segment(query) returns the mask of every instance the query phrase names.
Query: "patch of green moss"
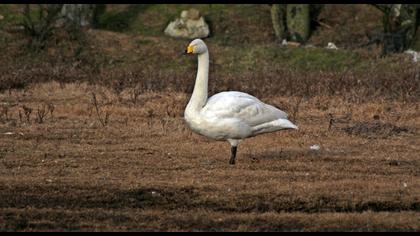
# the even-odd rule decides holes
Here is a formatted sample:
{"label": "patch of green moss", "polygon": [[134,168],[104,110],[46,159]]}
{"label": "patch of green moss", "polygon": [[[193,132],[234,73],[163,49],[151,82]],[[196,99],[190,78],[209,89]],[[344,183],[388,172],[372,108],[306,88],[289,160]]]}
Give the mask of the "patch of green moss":
{"label": "patch of green moss", "polygon": [[281,52],[280,57],[289,65],[297,69],[308,70],[319,70],[338,71],[342,71],[348,68],[357,64],[360,58],[357,54],[349,51],[341,50],[330,50],[322,48],[297,48],[293,49],[287,49]]}
{"label": "patch of green moss", "polygon": [[251,71],[257,68],[282,67],[288,67],[294,70],[305,71],[343,71],[348,68],[356,66],[359,62],[360,58],[358,54],[349,51],[341,50],[329,50],[321,48],[284,48],[274,45],[258,45],[248,44],[250,45],[236,46],[231,46],[225,47],[224,52],[220,55],[218,55],[219,59],[216,60],[216,64],[220,64],[223,68],[232,72],[236,72],[240,73],[244,71]]}
{"label": "patch of green moss", "polygon": [[[8,25],[21,25],[24,23],[24,19],[25,17],[22,10],[24,9],[23,5],[13,4],[0,4],[0,14],[4,17],[0,22],[0,28],[5,26]],[[35,5],[31,4],[30,6],[30,10],[29,14],[32,22],[33,23],[35,24],[39,22],[40,18],[40,9],[38,5]]]}
{"label": "patch of green moss", "polygon": [[0,21],[0,27],[4,26],[4,25],[12,23],[13,24],[22,22],[23,17],[22,16],[21,14],[16,14],[16,13],[12,11],[11,6],[6,4],[0,4],[0,16],[1,14],[4,18],[1,20]]}

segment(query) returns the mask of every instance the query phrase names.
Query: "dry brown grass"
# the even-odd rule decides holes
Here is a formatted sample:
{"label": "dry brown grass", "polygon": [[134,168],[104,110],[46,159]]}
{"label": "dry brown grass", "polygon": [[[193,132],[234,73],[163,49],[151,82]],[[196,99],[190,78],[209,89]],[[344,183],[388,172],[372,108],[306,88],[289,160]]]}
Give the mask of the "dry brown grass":
{"label": "dry brown grass", "polygon": [[[212,141],[192,133],[184,123],[182,116],[194,83],[197,58],[181,57],[180,53],[190,41],[167,38],[92,30],[87,31],[82,43],[75,41],[70,34],[61,31],[49,42],[47,51],[34,55],[25,50],[26,39],[17,33],[1,32],[0,81],[0,231],[119,231],[352,231],[420,231],[420,161],[419,66],[411,62],[407,55],[395,55],[385,58],[376,58],[375,52],[364,50],[325,53],[315,49],[284,49],[271,42],[272,36],[265,23],[270,18],[241,18],[238,11],[229,11],[229,19],[236,25],[248,24],[238,32],[215,22],[213,29],[224,37],[207,39],[212,56],[209,89],[211,94],[224,90],[239,90],[250,93],[287,111],[300,130],[271,133],[245,140],[239,147],[237,165],[228,165],[229,147],[227,143]],[[321,16],[331,20],[328,24],[340,29],[341,34],[332,34],[329,30],[317,31],[310,42],[323,47],[326,38],[347,47],[356,36],[361,44],[366,41],[361,25],[379,18],[378,14],[359,13],[359,6],[352,6],[345,16],[338,18],[329,15]],[[328,6],[329,12],[344,11],[342,6]],[[146,11],[139,19],[146,19],[156,13]],[[222,21],[224,16],[214,11],[214,19]],[[160,16],[147,24],[162,24]],[[319,151],[309,150],[313,144],[321,145]],[[269,6],[265,6],[262,13],[269,17]],[[367,30],[375,29],[378,25],[368,25]],[[361,63],[349,60],[354,55]],[[341,61],[330,61],[329,56]]]}
{"label": "dry brown grass", "polygon": [[[30,85],[26,90],[11,90],[0,94],[1,105],[9,107],[7,117],[0,116],[0,231],[53,231],[72,230],[105,231],[130,230],[143,231],[225,231],[419,231],[420,190],[419,133],[419,102],[406,102],[378,99],[360,104],[349,101],[340,96],[317,96],[301,100],[296,121],[300,131],[286,131],[262,135],[244,141],[238,148],[238,163],[234,166],[228,165],[229,147],[227,143],[212,141],[192,133],[184,124],[182,116],[189,94],[178,92],[144,92],[133,102],[130,89],[124,89],[118,93],[101,86],[84,83],[67,83],[50,82]],[[407,132],[388,133],[372,130],[369,137],[348,133],[343,130],[361,122],[373,122],[378,121],[406,128]],[[47,102],[54,106],[54,116],[46,115],[41,123],[35,122],[36,116],[32,114],[30,122],[19,118],[19,111],[23,105],[34,110]],[[99,102],[112,113],[106,126],[102,126],[92,111],[91,92],[95,93]],[[299,98],[272,95],[261,98],[266,102],[276,104],[290,113]],[[318,152],[308,149],[313,143],[322,146]],[[331,117],[337,121],[328,129]]]}

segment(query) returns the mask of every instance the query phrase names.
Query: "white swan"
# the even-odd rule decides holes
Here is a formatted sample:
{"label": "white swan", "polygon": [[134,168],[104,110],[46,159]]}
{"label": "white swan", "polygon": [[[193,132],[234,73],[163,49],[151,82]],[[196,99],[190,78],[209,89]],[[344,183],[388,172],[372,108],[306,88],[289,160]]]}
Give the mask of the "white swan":
{"label": "white swan", "polygon": [[236,153],[238,145],[243,139],[264,133],[277,131],[283,129],[298,129],[298,127],[288,120],[286,113],[270,105],[264,103],[255,97],[245,93],[236,91],[222,92],[214,95],[208,99],[209,52],[205,43],[200,39],[194,39],[188,46],[185,52],[189,54],[198,54],[198,68],[196,80],[192,95],[184,113],[184,117],[189,127],[195,132],[215,140],[228,140],[231,146],[231,156],[229,164],[235,164]]}

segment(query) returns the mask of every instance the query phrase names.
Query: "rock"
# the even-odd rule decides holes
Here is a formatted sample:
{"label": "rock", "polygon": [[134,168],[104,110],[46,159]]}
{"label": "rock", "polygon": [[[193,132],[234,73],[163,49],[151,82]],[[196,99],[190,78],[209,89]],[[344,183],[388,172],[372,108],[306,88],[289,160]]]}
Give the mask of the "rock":
{"label": "rock", "polygon": [[85,27],[90,25],[93,17],[93,5],[91,4],[63,4],[61,11],[61,17],[56,23],[58,27],[70,22],[76,23],[79,26]]}
{"label": "rock", "polygon": [[413,58],[412,59],[413,62],[418,62],[416,61],[420,60],[420,54],[417,52],[413,50],[409,49],[409,50],[404,51],[404,53],[412,55]]}
{"label": "rock", "polygon": [[287,46],[292,47],[300,47],[301,45],[301,43],[292,41],[288,41],[290,42],[287,42]]}
{"label": "rock", "polygon": [[283,46],[287,46],[288,43],[286,39],[283,39],[281,45]]}
{"label": "rock", "polygon": [[4,18],[4,16],[2,15],[0,15],[0,20],[3,20]]}
{"label": "rock", "polygon": [[188,19],[195,20],[199,20],[201,16],[198,10],[193,8],[188,11],[187,12]]}
{"label": "rock", "polygon": [[320,146],[316,144],[315,145],[311,145],[310,148],[311,150],[315,150],[316,151],[320,150]]}
{"label": "rock", "polygon": [[330,42],[328,42],[328,44],[326,48],[328,49],[332,49],[337,50],[338,49],[336,45],[334,43]]}
{"label": "rock", "polygon": [[186,20],[188,19],[188,11],[187,10],[183,10],[181,13],[181,19]]}
{"label": "rock", "polygon": [[173,37],[186,38],[192,39],[195,38],[203,38],[208,37],[210,32],[208,25],[204,20],[204,19],[200,14],[198,10],[194,9],[187,10],[181,11],[181,17],[176,19],[168,24],[164,32],[168,35]]}

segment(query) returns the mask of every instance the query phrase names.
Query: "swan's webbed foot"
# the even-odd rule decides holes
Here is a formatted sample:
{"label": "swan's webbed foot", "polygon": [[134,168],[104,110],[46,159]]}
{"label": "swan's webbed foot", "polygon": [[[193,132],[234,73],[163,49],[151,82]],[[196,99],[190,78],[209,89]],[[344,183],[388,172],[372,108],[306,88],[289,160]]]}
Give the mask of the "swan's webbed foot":
{"label": "swan's webbed foot", "polygon": [[235,163],[236,154],[237,150],[237,146],[231,146],[231,157],[229,163],[229,164],[234,165]]}

